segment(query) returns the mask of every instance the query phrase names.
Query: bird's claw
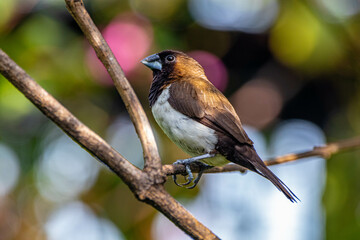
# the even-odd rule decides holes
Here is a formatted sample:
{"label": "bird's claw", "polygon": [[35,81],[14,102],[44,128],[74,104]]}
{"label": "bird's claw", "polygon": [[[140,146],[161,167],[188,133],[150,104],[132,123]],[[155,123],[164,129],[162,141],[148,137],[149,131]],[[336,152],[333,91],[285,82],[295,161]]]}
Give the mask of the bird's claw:
{"label": "bird's claw", "polygon": [[188,176],[187,177],[187,182],[183,183],[178,183],[177,180],[177,176],[175,175],[173,175],[173,178],[174,182],[177,186],[184,187],[188,185],[192,182],[193,178],[193,175],[191,171],[190,164],[192,163],[187,163],[181,162],[184,160],[179,160],[174,163],[175,164],[181,164],[185,165],[185,168]]}
{"label": "bird's claw", "polygon": [[[190,161],[187,159],[183,160],[178,160],[174,163],[172,164],[183,164],[185,167],[187,175],[187,181],[184,183],[178,183],[177,180],[177,176],[175,175],[173,175],[173,180],[176,185],[180,187],[185,187],[189,189],[191,189],[195,188],[198,183],[199,182],[202,175],[205,170],[211,168],[212,166],[206,164],[198,161]],[[198,174],[195,180],[194,181],[194,177],[190,167],[191,163],[197,163],[200,169]],[[194,185],[188,186],[192,181]]]}

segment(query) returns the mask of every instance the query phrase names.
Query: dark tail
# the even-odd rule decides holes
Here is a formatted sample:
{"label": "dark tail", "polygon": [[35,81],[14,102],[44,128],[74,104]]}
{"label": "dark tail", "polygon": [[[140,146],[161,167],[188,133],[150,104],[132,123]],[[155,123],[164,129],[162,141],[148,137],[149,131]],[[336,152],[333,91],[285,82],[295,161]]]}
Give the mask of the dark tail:
{"label": "dark tail", "polygon": [[241,146],[236,146],[237,153],[241,156],[237,156],[234,162],[247,168],[255,172],[271,181],[291,202],[296,202],[301,200],[272,172],[267,167],[258,155],[253,147],[246,145]]}
{"label": "dark tail", "polygon": [[[256,172],[269,180],[292,202],[295,202],[300,201],[298,197],[285,185],[283,181],[278,178],[274,173],[269,170],[263,162],[261,163],[263,164],[254,164],[254,165],[256,169],[255,173]],[[260,161],[262,161],[260,158],[259,156]]]}

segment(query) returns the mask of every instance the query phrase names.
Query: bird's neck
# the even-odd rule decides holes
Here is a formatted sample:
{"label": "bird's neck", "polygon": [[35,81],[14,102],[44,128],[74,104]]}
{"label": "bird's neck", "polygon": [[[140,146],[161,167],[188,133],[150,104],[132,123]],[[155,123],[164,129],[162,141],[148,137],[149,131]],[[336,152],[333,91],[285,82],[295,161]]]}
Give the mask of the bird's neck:
{"label": "bird's neck", "polygon": [[168,78],[164,77],[160,72],[154,72],[153,79],[150,89],[149,96],[149,103],[151,108],[155,103],[158,98],[162,92],[162,90],[168,86],[171,82]]}

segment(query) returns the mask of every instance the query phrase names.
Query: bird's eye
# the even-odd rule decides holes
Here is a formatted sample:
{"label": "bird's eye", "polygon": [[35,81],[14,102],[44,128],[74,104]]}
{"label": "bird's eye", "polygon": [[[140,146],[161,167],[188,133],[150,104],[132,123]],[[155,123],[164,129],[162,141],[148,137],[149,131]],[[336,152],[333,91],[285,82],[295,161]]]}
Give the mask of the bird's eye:
{"label": "bird's eye", "polygon": [[172,55],[170,55],[166,57],[166,61],[171,62],[173,62],[175,59],[176,58]]}

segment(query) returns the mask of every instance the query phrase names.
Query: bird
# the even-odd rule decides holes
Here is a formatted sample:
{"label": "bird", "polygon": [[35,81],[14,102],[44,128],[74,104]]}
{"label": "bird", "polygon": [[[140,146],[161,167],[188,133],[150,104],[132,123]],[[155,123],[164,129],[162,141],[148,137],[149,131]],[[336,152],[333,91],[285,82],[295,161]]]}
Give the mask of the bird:
{"label": "bird", "polygon": [[[272,183],[292,202],[296,202],[300,199],[267,167],[257,153],[253,145],[253,141],[249,138],[243,127],[239,117],[229,101],[206,77],[203,67],[194,59],[181,51],[171,50],[164,51],[151,55],[140,61],[153,71],[153,77],[149,94],[149,104],[155,120],[166,135],[179,147],[192,157],[174,162],[174,164],[184,164],[188,175],[187,182],[179,185],[176,180],[176,175],[173,176],[175,184],[182,186],[188,186],[192,181],[193,185],[187,188],[194,188],[199,181],[202,174],[205,170],[215,166],[220,166],[232,162],[256,173],[267,179]],[[197,164],[200,170],[196,179],[194,180],[190,165]]]}

